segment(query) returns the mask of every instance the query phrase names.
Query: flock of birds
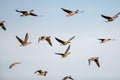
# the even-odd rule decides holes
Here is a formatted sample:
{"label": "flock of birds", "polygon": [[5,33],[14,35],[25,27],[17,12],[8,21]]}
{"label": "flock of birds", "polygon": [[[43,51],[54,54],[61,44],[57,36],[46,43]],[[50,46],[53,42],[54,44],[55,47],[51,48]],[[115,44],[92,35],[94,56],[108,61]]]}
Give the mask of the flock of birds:
{"label": "flock of birds", "polygon": [[[69,52],[71,45],[70,46],[71,40],[72,40],[76,37],[74,36],[72,37],[66,41],[58,38],[56,37],[55,36],[55,40],[59,42],[61,46],[62,45],[68,45],[67,50],[66,48],[65,52],[60,53],[56,53],[54,54],[59,55],[63,58],[64,58],[68,57],[71,52]],[[21,37],[16,36],[16,38],[19,42],[21,47],[26,46],[32,43],[28,41],[29,37],[28,33],[27,32],[24,39],[19,38]],[[20,13],[23,14],[19,16],[23,17],[24,16],[30,16],[28,15],[35,16],[39,16],[32,12],[35,10],[25,11],[15,10],[15,11]],[[77,10],[73,11],[62,8],[61,9],[68,14],[66,14],[67,18],[68,16],[72,16],[80,12],[81,13],[85,12],[83,11],[81,11]],[[38,44],[41,40],[43,41],[47,41],[50,46],[52,47],[51,36],[40,36],[38,39]],[[108,21],[104,21],[106,22],[110,22],[113,21],[117,18],[120,13],[120,12],[115,15],[111,17],[110,16],[100,15]],[[88,59],[88,63],[90,66],[91,62],[92,62],[94,61],[99,68],[100,66],[99,57],[92,57]],[[33,73],[39,73],[38,75],[42,76],[46,76],[48,72],[46,71],[40,70],[38,70]],[[116,40],[115,39],[105,38],[102,38],[97,40],[100,40],[100,43],[105,43],[112,40]],[[4,26],[5,21],[0,21],[0,27],[4,30],[6,30],[5,24]],[[9,66],[9,70],[10,69],[14,67],[16,66],[14,65],[21,64],[21,62],[15,62],[13,63]],[[66,76],[62,79],[65,80],[69,79],[72,80],[74,79],[70,76]],[[44,15],[40,15],[41,17]]]}

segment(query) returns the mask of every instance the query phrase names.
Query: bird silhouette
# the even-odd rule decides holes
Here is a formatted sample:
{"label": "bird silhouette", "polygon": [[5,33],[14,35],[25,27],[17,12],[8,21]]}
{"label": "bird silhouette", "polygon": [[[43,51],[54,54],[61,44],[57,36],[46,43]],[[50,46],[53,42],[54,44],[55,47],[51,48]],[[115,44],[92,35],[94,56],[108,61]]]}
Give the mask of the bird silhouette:
{"label": "bird silhouette", "polygon": [[89,58],[88,61],[90,67],[91,61],[93,61],[98,65],[96,66],[100,67],[99,60],[98,61],[99,57],[91,57],[93,58]]}
{"label": "bird silhouette", "polygon": [[0,27],[4,30],[6,30],[6,28],[4,24],[5,21],[0,21]]}

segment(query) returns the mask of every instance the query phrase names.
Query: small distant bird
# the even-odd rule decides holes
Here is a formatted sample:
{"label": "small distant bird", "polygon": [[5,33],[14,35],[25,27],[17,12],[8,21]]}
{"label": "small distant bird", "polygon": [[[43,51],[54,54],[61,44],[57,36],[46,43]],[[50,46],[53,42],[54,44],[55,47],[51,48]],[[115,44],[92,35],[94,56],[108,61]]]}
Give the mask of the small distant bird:
{"label": "small distant bird", "polygon": [[67,57],[70,53],[71,52],[68,52],[70,49],[70,44],[64,53],[55,53],[55,54],[63,56],[61,57],[63,58]]}
{"label": "small distant bird", "polygon": [[21,62],[14,62],[16,63],[12,63],[9,67],[9,69],[14,68],[12,67],[16,66],[16,64],[21,64]]}
{"label": "small distant bird", "polygon": [[96,66],[100,67],[99,60],[98,61],[99,57],[93,57],[89,59],[88,58],[89,67],[92,60],[93,61],[98,65]]}
{"label": "small distant bird", "polygon": [[[65,16],[68,16],[66,17],[71,16],[79,12],[79,10],[73,11],[62,8],[60,8],[68,14]],[[80,11],[81,13],[85,11]]]}
{"label": "small distant bird", "polygon": [[22,13],[21,17],[24,16],[29,16],[27,15],[35,16],[39,16],[37,15],[33,13],[31,13],[35,10],[26,11],[22,11],[16,10],[16,12],[18,12]]}
{"label": "small distant bird", "polygon": [[17,36],[16,35],[17,40],[21,43],[20,47],[24,46],[28,46],[27,45],[32,43],[30,42],[28,42],[28,37],[29,39],[28,33],[26,33],[24,40],[23,40]]}
{"label": "small distant bird", "polygon": [[38,73],[36,72],[40,73],[37,75],[43,76],[47,76],[45,75],[49,72],[46,71],[38,70],[35,72],[33,73]]}
{"label": "small distant bird", "polygon": [[111,22],[117,18],[118,18],[118,16],[120,13],[120,12],[115,15],[111,17],[110,16],[100,15],[104,18],[108,20],[104,22]]}
{"label": "small distant bird", "polygon": [[97,39],[101,41],[100,43],[107,43],[109,41],[114,40],[116,39],[105,38],[107,39],[101,38],[103,39]]}
{"label": "small distant bird", "polygon": [[42,36],[38,38],[38,42],[39,44],[40,40],[46,40],[50,45],[51,47],[52,45],[52,43],[50,38],[52,37],[49,36]]}
{"label": "small distant bird", "polygon": [[74,36],[72,37],[67,41],[64,41],[55,37],[56,40],[62,44],[60,45],[66,45],[72,42],[69,42],[76,37]]}
{"label": "small distant bird", "polygon": [[70,76],[66,76],[62,79],[65,80],[70,79],[71,80],[75,80]]}
{"label": "small distant bird", "polygon": [[6,28],[4,24],[5,21],[0,21],[0,27],[4,30],[6,30]]}

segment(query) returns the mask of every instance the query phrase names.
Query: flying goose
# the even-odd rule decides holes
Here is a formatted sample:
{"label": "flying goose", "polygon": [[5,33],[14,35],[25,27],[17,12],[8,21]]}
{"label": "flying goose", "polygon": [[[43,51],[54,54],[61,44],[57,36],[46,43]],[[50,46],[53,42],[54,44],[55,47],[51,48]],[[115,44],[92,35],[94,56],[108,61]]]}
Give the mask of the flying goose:
{"label": "flying goose", "polygon": [[35,72],[34,73],[34,74],[38,72],[39,74],[37,75],[43,76],[47,76],[45,75],[49,72],[46,71],[38,70]]}
{"label": "flying goose", "polygon": [[104,22],[111,22],[117,18],[118,18],[118,16],[120,13],[120,12],[115,15],[111,17],[110,16],[100,15],[104,18],[108,20]]}
{"label": "flying goose", "polygon": [[12,63],[9,67],[9,69],[14,68],[12,67],[16,66],[16,64],[21,64],[21,62],[16,62]]}
{"label": "flying goose", "polygon": [[105,43],[112,40],[116,40],[115,39],[105,38],[107,39],[103,38],[101,39],[97,39],[101,41],[100,43]]}
{"label": "flying goose", "polygon": [[[65,16],[68,16],[66,17],[71,16],[79,12],[79,10],[73,11],[62,8],[61,8],[61,9],[68,14]],[[81,13],[85,11],[80,11]]]}
{"label": "flying goose", "polygon": [[93,61],[98,65],[96,66],[100,67],[99,60],[98,61],[99,57],[93,57],[88,59],[89,67],[92,60]]}
{"label": "flying goose", "polygon": [[27,15],[35,16],[39,16],[37,15],[33,13],[31,13],[35,10],[26,11],[22,11],[16,10],[16,12],[19,12],[23,14],[19,16],[22,16],[20,17],[25,16],[29,16]]}
{"label": "flying goose", "polygon": [[71,53],[67,51],[71,50],[70,49],[70,44],[64,53],[56,53],[54,54],[61,55],[62,58],[68,57],[67,56]]}
{"label": "flying goose", "polygon": [[72,37],[67,41],[64,41],[55,37],[56,40],[62,44],[60,45],[66,45],[72,42],[69,42],[76,37],[74,36]]}
{"label": "flying goose", "polygon": [[46,40],[50,45],[51,47],[52,45],[52,43],[50,38],[52,37],[49,36],[42,36],[38,38],[38,42],[39,44],[40,40]]}
{"label": "flying goose", "polygon": [[62,79],[65,80],[70,79],[71,80],[75,80],[70,76],[66,76]]}
{"label": "flying goose", "polygon": [[6,21],[0,21],[0,27],[4,30],[6,30],[4,23]]}
{"label": "flying goose", "polygon": [[24,40],[23,40],[17,36],[16,35],[17,40],[21,43],[20,47],[23,46],[27,46],[27,45],[32,43],[30,42],[28,42],[28,37],[29,39],[28,33],[26,33]]}

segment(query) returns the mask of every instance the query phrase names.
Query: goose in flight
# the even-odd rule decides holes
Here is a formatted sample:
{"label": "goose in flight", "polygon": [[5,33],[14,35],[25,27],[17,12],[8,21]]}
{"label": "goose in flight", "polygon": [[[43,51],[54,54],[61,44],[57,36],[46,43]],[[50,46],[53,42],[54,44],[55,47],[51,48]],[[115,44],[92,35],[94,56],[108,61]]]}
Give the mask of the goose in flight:
{"label": "goose in flight", "polygon": [[[61,8],[61,9],[68,14],[65,16],[68,16],[66,17],[71,16],[79,12],[79,10],[73,11],[62,8]],[[80,11],[80,13],[84,12],[85,11]]]}
{"label": "goose in flight", "polygon": [[52,43],[50,38],[52,37],[49,36],[42,36],[38,38],[38,42],[39,44],[40,40],[45,40],[50,44],[48,45],[52,46]]}
{"label": "goose in flight", "polygon": [[67,41],[64,41],[55,37],[56,40],[62,44],[60,45],[66,45],[72,42],[69,42],[76,37],[74,36],[72,37]]}
{"label": "goose in flight", "polygon": [[39,16],[37,15],[33,13],[31,13],[35,10],[26,11],[22,11],[16,10],[16,12],[18,12],[22,13],[21,17],[24,16],[29,16],[27,15],[35,16]]}
{"label": "goose in flight", "polygon": [[120,13],[120,12],[115,15],[111,17],[110,16],[100,15],[104,18],[108,20],[104,22],[111,22],[117,18],[118,18],[118,16]]}
{"label": "goose in flight", "polygon": [[107,43],[109,41],[114,40],[116,39],[105,38],[107,39],[103,38],[101,39],[97,39],[101,41],[100,43]]}
{"label": "goose in flight", "polygon": [[65,80],[70,79],[71,80],[75,80],[71,77],[73,76],[66,76],[62,79]]}
{"label": "goose in flight", "polygon": [[0,27],[4,30],[6,30],[6,28],[4,24],[5,21],[0,21]]}
{"label": "goose in flight", "polygon": [[67,56],[71,53],[67,51],[71,50],[70,49],[70,44],[64,53],[56,53],[54,54],[61,55],[62,58],[68,57]]}
{"label": "goose in flight", "polygon": [[34,75],[36,73],[40,73],[37,75],[43,76],[47,76],[45,75],[49,72],[46,71],[38,70],[35,72],[34,71]]}
{"label": "goose in flight", "polygon": [[99,57],[93,57],[88,59],[89,67],[92,60],[93,61],[98,65],[96,66],[100,67],[99,60],[98,61]]}
{"label": "goose in flight", "polygon": [[28,37],[29,39],[28,33],[26,33],[24,40],[23,40],[17,36],[16,35],[17,40],[21,43],[20,47],[24,46],[28,46],[27,45],[32,43],[30,42],[28,42]]}
{"label": "goose in flight", "polygon": [[12,67],[16,66],[16,64],[21,64],[21,62],[16,62],[12,63],[9,67],[9,69],[14,68]]}

